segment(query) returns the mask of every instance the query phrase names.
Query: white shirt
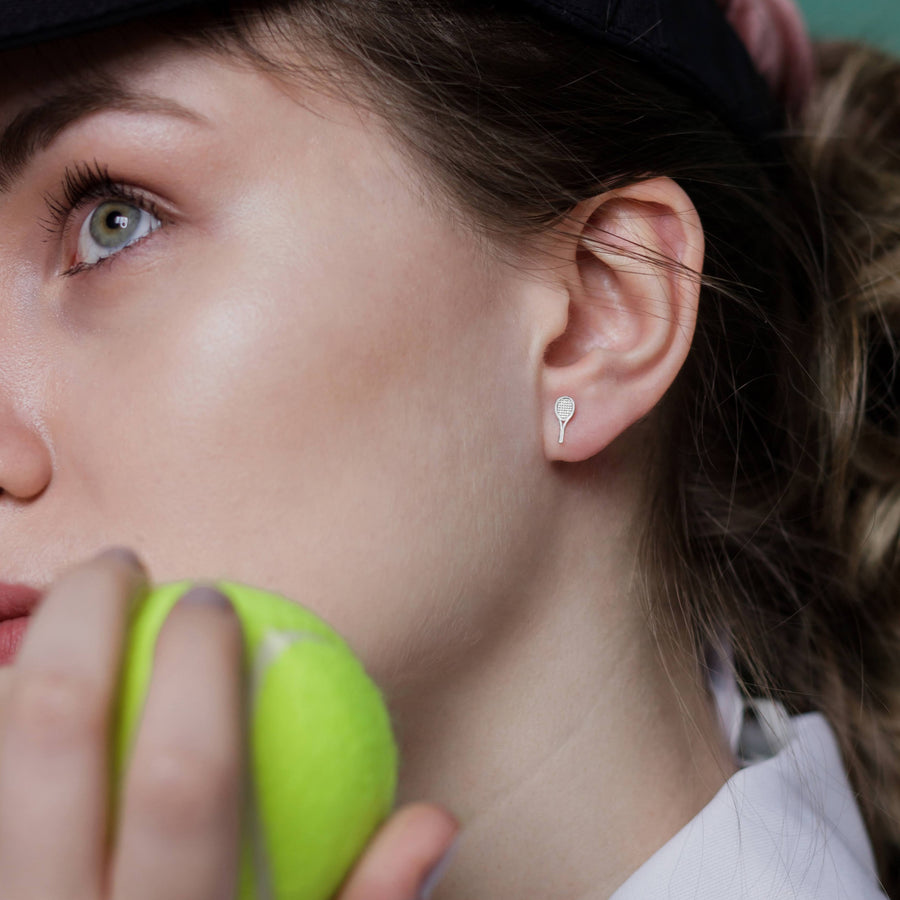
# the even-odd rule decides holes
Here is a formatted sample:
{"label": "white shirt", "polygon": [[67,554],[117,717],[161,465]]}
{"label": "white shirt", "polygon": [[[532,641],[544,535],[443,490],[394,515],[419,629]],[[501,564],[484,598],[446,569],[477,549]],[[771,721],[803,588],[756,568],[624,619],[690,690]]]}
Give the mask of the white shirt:
{"label": "white shirt", "polygon": [[[730,670],[730,647],[712,654],[710,685],[723,728],[738,764],[742,765],[701,812],[644,863],[615,891],[610,900],[886,900],[878,879],[871,845],[854,795],[850,787],[832,728],[825,717],[818,712],[789,717],[781,705],[742,699]],[[744,715],[750,707],[756,715]]]}

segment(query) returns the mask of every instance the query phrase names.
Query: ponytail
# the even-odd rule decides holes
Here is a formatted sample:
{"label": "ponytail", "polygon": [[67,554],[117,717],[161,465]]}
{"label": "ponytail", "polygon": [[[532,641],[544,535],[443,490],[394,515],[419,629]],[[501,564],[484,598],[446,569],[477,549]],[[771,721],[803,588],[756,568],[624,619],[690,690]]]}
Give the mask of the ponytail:
{"label": "ponytail", "polygon": [[851,44],[829,44],[818,47],[819,88],[805,112],[797,152],[798,170],[808,178],[808,202],[805,214],[822,244],[822,258],[827,287],[825,314],[828,320],[817,364],[822,392],[822,432],[828,436],[830,465],[822,472],[826,511],[846,559],[847,609],[831,619],[830,640],[821,650],[822,694],[820,705],[837,732],[887,889],[894,898],[900,896],[900,61],[869,48]]}

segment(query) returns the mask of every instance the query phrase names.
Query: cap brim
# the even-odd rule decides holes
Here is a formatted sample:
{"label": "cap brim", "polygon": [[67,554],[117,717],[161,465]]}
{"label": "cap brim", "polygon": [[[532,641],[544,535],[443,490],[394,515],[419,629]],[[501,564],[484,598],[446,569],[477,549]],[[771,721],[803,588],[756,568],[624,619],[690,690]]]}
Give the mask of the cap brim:
{"label": "cap brim", "polygon": [[80,3],[69,0],[0,0],[0,50],[13,49],[54,39],[72,36],[187,7],[201,5],[205,0],[84,0]]}

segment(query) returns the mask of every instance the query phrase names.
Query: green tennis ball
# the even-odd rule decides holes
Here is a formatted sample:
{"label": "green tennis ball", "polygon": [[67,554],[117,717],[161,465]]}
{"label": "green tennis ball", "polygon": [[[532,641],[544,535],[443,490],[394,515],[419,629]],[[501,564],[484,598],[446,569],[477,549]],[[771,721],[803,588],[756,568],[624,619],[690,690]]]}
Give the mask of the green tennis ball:
{"label": "green tennis ball", "polygon": [[[345,642],[315,614],[283,597],[241,584],[219,581],[213,585],[230,599],[241,622],[244,640],[243,675],[246,687],[248,768],[239,865],[239,900],[327,900],[332,897],[375,831],[393,808],[397,776],[397,749],[383,698]],[[155,586],[137,605],[130,621],[113,733],[112,768],[112,822],[116,819],[123,780],[150,681],[158,633],[171,609],[194,582],[184,581]]]}

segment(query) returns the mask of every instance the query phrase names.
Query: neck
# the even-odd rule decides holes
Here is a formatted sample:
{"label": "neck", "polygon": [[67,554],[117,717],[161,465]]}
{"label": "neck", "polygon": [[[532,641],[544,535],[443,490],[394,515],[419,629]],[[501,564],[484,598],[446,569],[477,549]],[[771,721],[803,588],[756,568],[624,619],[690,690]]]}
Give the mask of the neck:
{"label": "neck", "polygon": [[[635,552],[624,531],[601,542],[577,540],[571,531],[546,558],[555,562],[541,575],[532,574],[503,605],[505,619],[431,680],[392,697],[401,755],[400,803],[422,800],[444,804],[463,823],[460,848],[433,900],[447,900],[481,896],[504,900],[591,900],[609,897],[626,878],[698,813],[737,769],[719,728],[714,705],[696,666],[656,647],[631,588]],[[567,510],[566,521],[576,528],[579,517]]]}

